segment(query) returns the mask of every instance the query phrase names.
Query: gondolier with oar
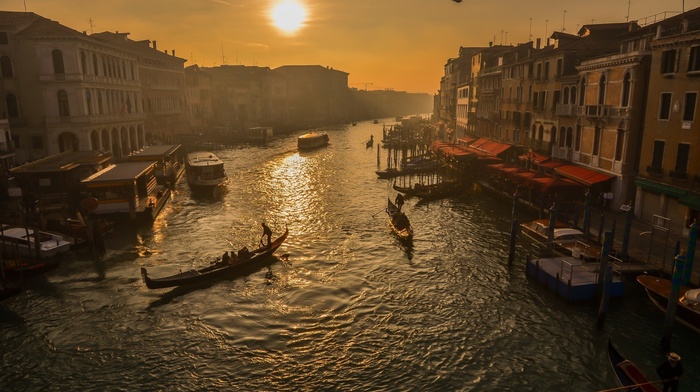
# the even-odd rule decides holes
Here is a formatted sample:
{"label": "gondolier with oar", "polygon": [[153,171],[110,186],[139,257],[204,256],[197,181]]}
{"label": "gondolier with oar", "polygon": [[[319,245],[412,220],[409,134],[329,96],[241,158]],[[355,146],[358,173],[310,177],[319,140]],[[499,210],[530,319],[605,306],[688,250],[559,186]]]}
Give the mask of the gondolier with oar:
{"label": "gondolier with oar", "polygon": [[663,380],[663,392],[674,392],[678,391],[679,379],[683,373],[683,368],[680,362],[681,358],[678,354],[672,352],[667,355],[667,360],[662,363],[657,369],[657,373]]}
{"label": "gondolier with oar", "polygon": [[260,240],[260,244],[263,245],[263,238],[267,236],[267,246],[270,247],[271,245],[271,240],[272,232],[270,228],[264,223],[266,222],[262,222],[263,233]]}

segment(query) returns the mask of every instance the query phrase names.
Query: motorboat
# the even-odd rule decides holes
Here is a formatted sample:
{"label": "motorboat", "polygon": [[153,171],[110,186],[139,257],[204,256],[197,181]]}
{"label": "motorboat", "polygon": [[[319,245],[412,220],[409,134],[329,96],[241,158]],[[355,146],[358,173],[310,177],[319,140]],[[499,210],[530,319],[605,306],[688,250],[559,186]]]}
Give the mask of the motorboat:
{"label": "motorboat", "polygon": [[214,188],[223,185],[227,179],[227,174],[224,167],[224,162],[216,155],[212,152],[206,151],[198,151],[189,153],[186,160],[186,174],[188,183],[192,189],[205,188]]}
{"label": "motorboat", "polygon": [[329,138],[326,133],[314,132],[310,132],[312,133],[307,133],[298,137],[297,145],[300,151],[306,151],[327,146],[329,143]]}
{"label": "motorboat", "polygon": [[0,226],[0,240],[2,243],[4,253],[8,255],[23,256],[28,257],[49,258],[69,251],[71,243],[58,234],[36,230],[32,228],[15,227],[6,225]]}

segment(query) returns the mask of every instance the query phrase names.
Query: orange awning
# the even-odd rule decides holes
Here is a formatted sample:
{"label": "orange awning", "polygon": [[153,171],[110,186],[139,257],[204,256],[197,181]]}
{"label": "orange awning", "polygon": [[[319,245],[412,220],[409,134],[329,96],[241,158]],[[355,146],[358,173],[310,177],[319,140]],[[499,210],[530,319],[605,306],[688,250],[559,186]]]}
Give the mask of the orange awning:
{"label": "orange awning", "polygon": [[527,161],[529,156],[532,162],[541,163],[550,159],[550,157],[549,156],[533,152],[531,153],[526,153],[519,156],[520,161]]}
{"label": "orange awning", "polygon": [[560,193],[579,193],[583,194],[584,188],[581,184],[567,179],[548,176],[541,177],[530,178],[529,181],[533,186],[541,191],[541,192],[546,194],[555,192]]}
{"label": "orange awning", "polygon": [[596,171],[577,166],[568,165],[564,165],[559,167],[554,168],[554,171],[562,176],[569,178],[584,185],[589,186],[612,179],[613,177]]}

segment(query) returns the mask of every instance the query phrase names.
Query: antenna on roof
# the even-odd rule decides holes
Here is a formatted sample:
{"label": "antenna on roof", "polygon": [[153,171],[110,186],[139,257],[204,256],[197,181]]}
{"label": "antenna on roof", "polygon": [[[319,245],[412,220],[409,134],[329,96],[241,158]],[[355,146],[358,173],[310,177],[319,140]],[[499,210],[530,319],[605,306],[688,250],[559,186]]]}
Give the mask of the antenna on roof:
{"label": "antenna on roof", "polygon": [[24,5],[24,11],[27,12],[26,1],[27,0],[23,1]]}
{"label": "antenna on roof", "polygon": [[93,26],[93,22],[91,18],[89,20],[90,27],[90,31],[91,35],[94,33]]}

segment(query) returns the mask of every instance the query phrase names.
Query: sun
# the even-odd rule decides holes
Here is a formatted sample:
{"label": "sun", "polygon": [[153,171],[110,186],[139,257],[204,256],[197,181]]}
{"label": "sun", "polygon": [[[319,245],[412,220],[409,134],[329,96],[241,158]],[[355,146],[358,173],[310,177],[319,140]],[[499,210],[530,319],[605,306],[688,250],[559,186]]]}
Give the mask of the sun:
{"label": "sun", "polygon": [[280,30],[286,33],[290,34],[295,32],[302,27],[306,19],[306,10],[302,4],[298,1],[292,0],[281,0],[273,6],[270,12],[270,16],[274,25]]}

